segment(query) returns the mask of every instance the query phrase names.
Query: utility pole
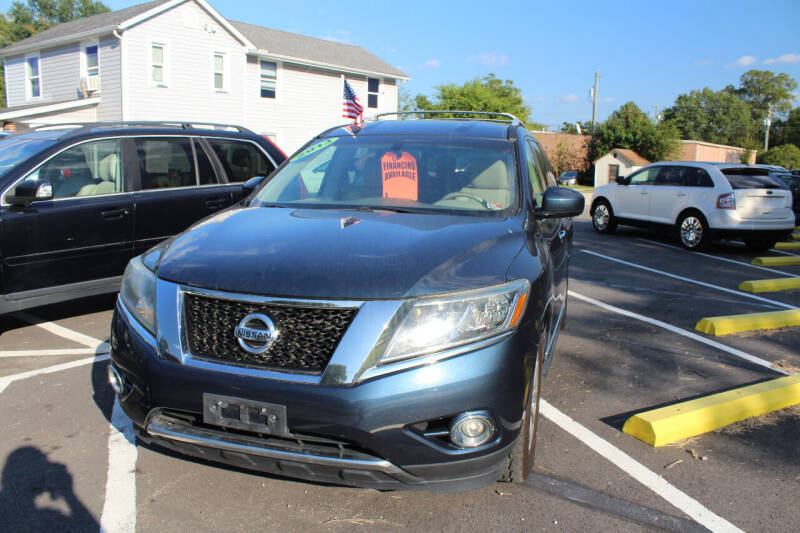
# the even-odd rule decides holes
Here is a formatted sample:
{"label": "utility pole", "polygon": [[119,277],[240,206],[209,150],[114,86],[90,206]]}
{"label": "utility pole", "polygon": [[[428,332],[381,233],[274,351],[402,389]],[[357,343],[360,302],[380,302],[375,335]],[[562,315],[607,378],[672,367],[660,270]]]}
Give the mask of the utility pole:
{"label": "utility pole", "polygon": [[592,90],[593,103],[592,120],[592,135],[591,142],[593,146],[595,141],[596,121],[598,93],[599,70],[596,70],[594,80],[594,86]]}
{"label": "utility pole", "polygon": [[769,134],[772,121],[774,106],[773,108],[773,104],[769,104],[768,111],[764,121],[765,129],[764,149],[766,152],[769,148]]}

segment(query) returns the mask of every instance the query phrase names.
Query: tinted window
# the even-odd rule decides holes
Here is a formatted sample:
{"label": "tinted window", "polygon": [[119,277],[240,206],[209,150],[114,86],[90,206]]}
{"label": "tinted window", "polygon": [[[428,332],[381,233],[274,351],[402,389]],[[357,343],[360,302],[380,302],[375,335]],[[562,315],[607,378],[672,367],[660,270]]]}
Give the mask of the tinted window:
{"label": "tinted window", "polygon": [[517,205],[517,183],[514,146],[507,141],[383,135],[367,137],[339,137],[322,139],[294,156],[288,165],[272,177],[254,201],[253,205],[278,203],[282,205],[301,205],[309,208],[338,206],[383,209],[419,210],[429,212],[458,212],[468,214],[489,214],[501,212]]}
{"label": "tinted window", "polygon": [[661,169],[660,167],[650,167],[652,168],[643,169],[636,173],[631,176],[630,180],[629,185],[651,185],[655,184],[656,175],[657,176]]}
{"label": "tinted window", "polygon": [[684,185],[691,187],[713,187],[714,185],[712,180],[706,171],[700,168],[686,168],[684,178]]}
{"label": "tinted window", "polygon": [[192,146],[189,138],[136,138],[136,144],[142,190],[192,186],[197,184]]}
{"label": "tinted window", "polygon": [[778,179],[769,175],[766,171],[760,172],[756,169],[742,168],[744,169],[722,169],[723,174],[733,189],[787,189],[785,183]]}
{"label": "tinted window", "polygon": [[545,184],[545,179],[538,165],[536,154],[537,150],[536,148],[530,140],[525,144],[526,148],[526,157],[528,172],[528,177],[533,191],[537,206],[541,206],[544,191],[546,187]]}
{"label": "tinted window", "polygon": [[53,188],[53,198],[66,198],[78,196],[89,196],[122,192],[123,188],[119,139],[107,139],[83,143],[70,148],[54,156],[31,173],[26,179],[50,182]]}
{"label": "tinted window", "polygon": [[48,139],[40,139],[30,136],[21,136],[11,137],[4,139],[0,151],[0,178],[12,168],[38,153],[54,145],[56,141]]}
{"label": "tinted window", "polygon": [[230,182],[242,182],[257,176],[268,176],[275,168],[261,150],[253,143],[246,141],[240,141],[229,139],[207,139],[223,166]]}
{"label": "tinted window", "polygon": [[217,176],[209,157],[199,142],[195,139],[193,140],[197,164],[199,181],[200,185],[218,184]]}

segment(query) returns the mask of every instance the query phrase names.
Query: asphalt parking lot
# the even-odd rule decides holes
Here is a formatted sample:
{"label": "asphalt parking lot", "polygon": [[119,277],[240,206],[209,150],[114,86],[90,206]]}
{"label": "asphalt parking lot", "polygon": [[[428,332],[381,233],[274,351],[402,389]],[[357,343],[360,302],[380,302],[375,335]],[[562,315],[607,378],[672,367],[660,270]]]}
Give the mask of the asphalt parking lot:
{"label": "asphalt parking lot", "polygon": [[735,243],[722,243],[699,255],[684,251],[669,239],[626,227],[609,236],[594,234],[586,214],[576,220],[575,251],[572,258],[568,317],[545,385],[536,456],[536,476],[525,486],[498,483],[469,493],[390,492],[316,485],[212,465],[130,444],[130,425],[119,412],[106,378],[108,328],[115,297],[91,298],[0,318],[0,408],[2,412],[0,530],[15,531],[139,531],[351,531],[355,530],[466,531],[796,531],[800,515],[800,407],[783,410],[664,447],[653,448],[620,431],[630,412],[800,371],[800,328],[713,337],[694,333],[694,324],[703,317],[800,307],[800,291],[750,295],[736,290],[741,281],[800,275],[800,267],[760,269],[749,264],[754,255]]}

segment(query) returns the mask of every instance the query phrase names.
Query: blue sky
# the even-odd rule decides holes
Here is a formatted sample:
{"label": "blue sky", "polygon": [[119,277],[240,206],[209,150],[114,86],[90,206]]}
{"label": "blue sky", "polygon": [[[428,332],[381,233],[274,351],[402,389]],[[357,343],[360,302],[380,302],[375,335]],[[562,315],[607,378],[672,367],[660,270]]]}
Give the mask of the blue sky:
{"label": "blue sky", "polygon": [[[522,91],[536,121],[556,128],[562,121],[591,120],[589,93],[595,70],[600,70],[598,117],[601,121],[622,104],[632,100],[648,113],[671,105],[678,94],[707,86],[716,90],[730,84],[737,85],[742,73],[752,68],[785,72],[800,81],[800,35],[797,30],[800,12],[799,0],[727,1],[696,0],[589,2],[563,0],[556,2],[506,0],[502,2],[408,0],[388,2],[383,0],[335,2],[252,0],[208,0],[226,18],[361,46],[407,73],[412,78],[404,87],[412,94],[433,94],[436,84],[461,82],[493,72],[502,79],[511,79]],[[114,10],[140,3],[136,0],[104,0]],[[5,11],[12,2],[0,0],[0,11]]]}

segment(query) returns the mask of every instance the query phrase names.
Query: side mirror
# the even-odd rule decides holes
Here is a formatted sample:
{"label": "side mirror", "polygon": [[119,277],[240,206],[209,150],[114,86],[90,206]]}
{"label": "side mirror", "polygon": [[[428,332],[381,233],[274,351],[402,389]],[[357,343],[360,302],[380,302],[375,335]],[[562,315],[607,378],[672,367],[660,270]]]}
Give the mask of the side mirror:
{"label": "side mirror", "polygon": [[263,176],[257,176],[250,179],[243,183],[242,188],[243,186],[244,197],[248,196],[258,188],[266,178]]}
{"label": "side mirror", "polygon": [[23,207],[30,206],[33,201],[50,200],[53,198],[53,191],[52,184],[47,181],[40,181],[29,179],[23,181],[17,185],[14,191],[14,195],[10,195],[6,198],[12,206]]}
{"label": "side mirror", "polygon": [[618,176],[616,180],[617,183],[621,185],[628,185],[630,182],[630,178],[625,176]]}
{"label": "side mirror", "polygon": [[578,216],[583,212],[585,205],[585,199],[583,195],[575,190],[561,187],[554,186],[546,189],[544,193],[541,207],[536,208],[535,215],[539,218],[564,218]]}

